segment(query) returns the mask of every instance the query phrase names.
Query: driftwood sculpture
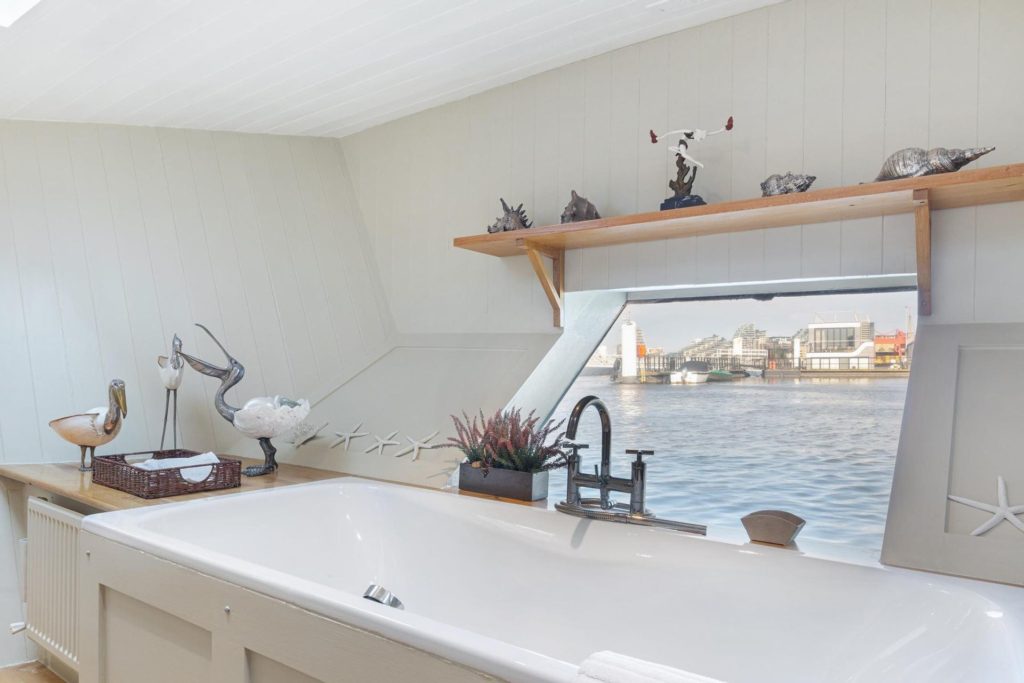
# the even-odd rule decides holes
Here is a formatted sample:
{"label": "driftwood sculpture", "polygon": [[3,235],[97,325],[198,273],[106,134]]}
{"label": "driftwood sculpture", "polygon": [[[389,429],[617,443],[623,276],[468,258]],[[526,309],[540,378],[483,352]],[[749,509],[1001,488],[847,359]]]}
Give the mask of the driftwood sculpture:
{"label": "driftwood sculpture", "polygon": [[806,192],[817,178],[813,175],[795,174],[788,172],[785,174],[774,174],[765,179],[760,185],[764,197],[784,194]]}
{"label": "driftwood sculpture", "polygon": [[956,171],[995,149],[995,147],[956,149],[936,148],[929,150],[912,147],[899,150],[888,157],[875,180],[880,181],[922,176]]}
{"label": "driftwood sculpture", "polygon": [[494,223],[489,225],[487,229],[489,233],[525,229],[533,227],[522,207],[522,202],[513,210],[502,197],[500,200],[503,210],[503,215],[498,217]]}
{"label": "driftwood sculpture", "polygon": [[562,224],[597,219],[600,217],[595,205],[587,199],[577,194],[576,190],[571,190],[571,198],[562,213],[560,221]]}

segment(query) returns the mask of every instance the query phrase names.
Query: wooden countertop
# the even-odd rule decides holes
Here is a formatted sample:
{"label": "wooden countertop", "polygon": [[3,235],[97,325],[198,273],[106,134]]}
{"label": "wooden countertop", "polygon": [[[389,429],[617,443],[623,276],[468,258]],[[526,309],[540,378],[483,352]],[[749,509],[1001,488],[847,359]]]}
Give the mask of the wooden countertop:
{"label": "wooden countertop", "polygon": [[[241,476],[241,487],[154,499],[145,499],[108,487],[93,483],[91,472],[79,472],[77,462],[0,465],[0,476],[37,487],[102,511],[120,510],[285,486],[348,476],[343,473],[282,463],[275,473],[258,477]],[[239,458],[243,463],[243,467],[254,464],[262,464],[262,460]]]}

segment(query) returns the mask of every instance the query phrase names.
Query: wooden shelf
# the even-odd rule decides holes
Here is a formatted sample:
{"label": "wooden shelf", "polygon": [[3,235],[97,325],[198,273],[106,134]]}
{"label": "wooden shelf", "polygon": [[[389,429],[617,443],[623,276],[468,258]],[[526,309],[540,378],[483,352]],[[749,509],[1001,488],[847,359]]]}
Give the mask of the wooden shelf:
{"label": "wooden shelf", "polygon": [[[498,257],[528,255],[552,304],[557,326],[560,322],[564,250],[811,224],[852,219],[911,213],[916,215],[920,315],[930,315],[930,211],[993,203],[1024,200],[1024,164],[1013,164],[907,179],[809,191],[804,193],[740,200],[683,209],[618,216],[571,224],[536,227],[525,230],[454,238],[454,246]],[[553,276],[549,277],[540,259],[543,254],[554,260]]]}

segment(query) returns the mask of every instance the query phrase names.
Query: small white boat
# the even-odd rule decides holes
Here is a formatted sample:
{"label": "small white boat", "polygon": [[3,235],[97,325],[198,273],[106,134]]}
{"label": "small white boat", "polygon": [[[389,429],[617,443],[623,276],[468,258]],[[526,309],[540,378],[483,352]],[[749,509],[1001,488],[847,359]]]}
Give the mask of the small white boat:
{"label": "small white boat", "polygon": [[669,373],[669,382],[672,384],[701,384],[706,383],[708,377],[708,373],[694,370],[684,370]]}
{"label": "small white boat", "polygon": [[[702,384],[707,382],[710,370],[710,366],[707,363],[699,361],[687,361],[682,366],[679,372],[672,373],[672,375],[680,375],[680,383],[691,384]],[[676,383],[673,378],[673,383]]]}

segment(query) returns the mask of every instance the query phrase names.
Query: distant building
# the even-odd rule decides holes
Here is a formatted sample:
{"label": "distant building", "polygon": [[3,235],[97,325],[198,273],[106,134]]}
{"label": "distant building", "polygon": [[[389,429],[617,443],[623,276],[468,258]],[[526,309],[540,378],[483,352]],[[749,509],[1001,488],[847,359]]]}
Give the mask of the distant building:
{"label": "distant building", "polygon": [[592,368],[606,368],[610,369],[614,364],[616,360],[616,355],[609,354],[607,346],[603,344],[598,346],[594,353],[588,361],[585,367]]}
{"label": "distant building", "polygon": [[714,335],[698,339],[680,350],[680,354],[685,361],[695,360],[710,361],[729,360],[732,355],[733,346],[732,342],[718,335]]}
{"label": "distant building", "polygon": [[620,377],[626,381],[634,380],[638,375],[639,365],[638,360],[640,356],[638,353],[638,329],[636,323],[632,321],[625,321],[621,327],[621,366]]}
{"label": "distant building", "polygon": [[799,357],[800,341],[795,337],[776,336],[767,338],[767,369],[790,369],[799,367]]}
{"label": "distant building", "polygon": [[908,333],[902,330],[897,330],[891,334],[876,335],[874,339],[875,353],[875,366],[888,368],[893,367],[906,367],[908,363]]}
{"label": "distant building", "polygon": [[808,370],[831,370],[870,369],[874,367],[875,352],[874,337],[874,324],[867,315],[853,313],[833,313],[824,315],[816,315],[814,322],[808,325],[808,339],[806,357],[804,368]]}
{"label": "distant building", "polygon": [[767,334],[765,330],[758,329],[750,322],[739,327],[733,336],[732,347],[732,355],[733,363],[742,366],[750,366],[763,367],[768,356],[767,343]]}

